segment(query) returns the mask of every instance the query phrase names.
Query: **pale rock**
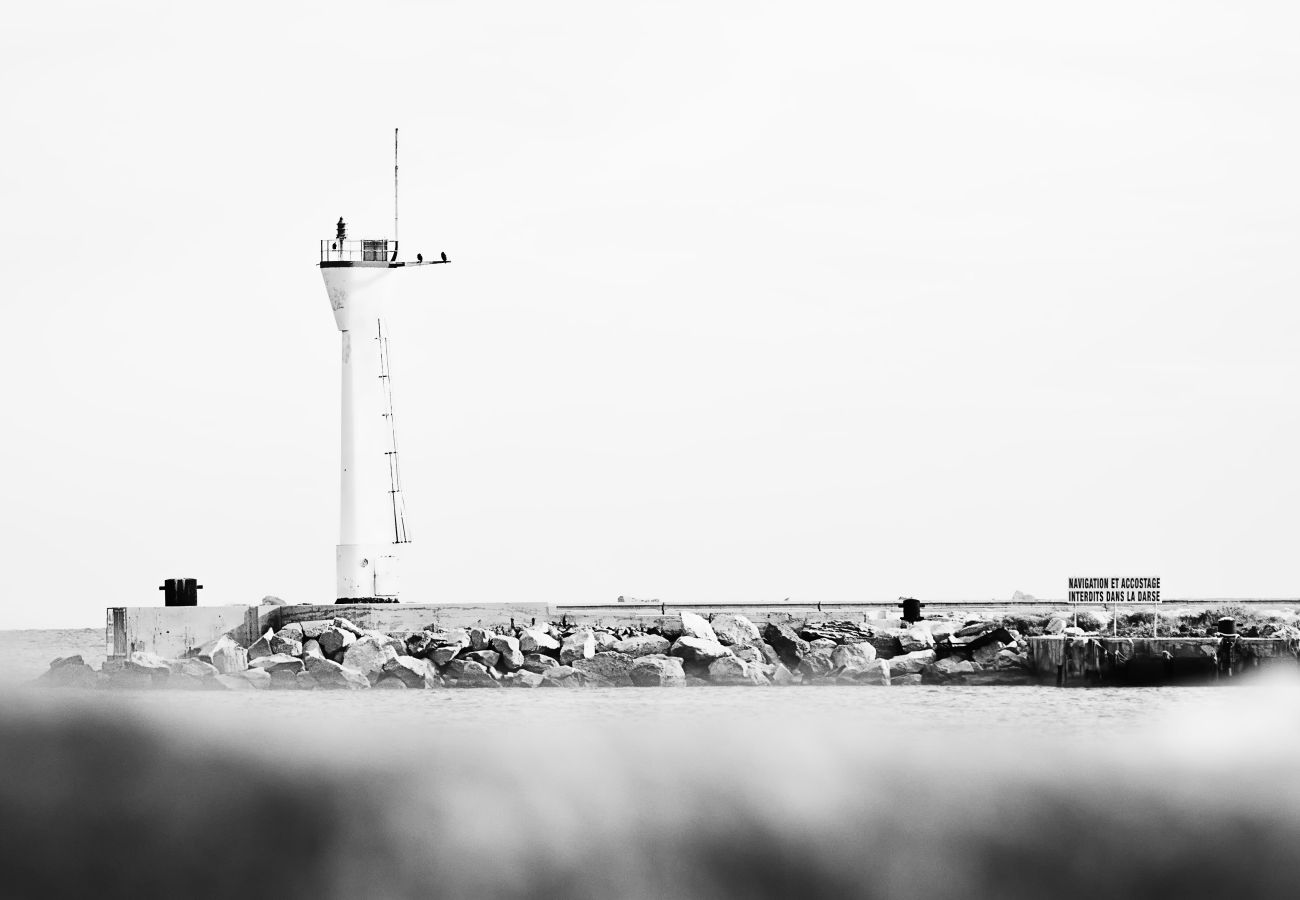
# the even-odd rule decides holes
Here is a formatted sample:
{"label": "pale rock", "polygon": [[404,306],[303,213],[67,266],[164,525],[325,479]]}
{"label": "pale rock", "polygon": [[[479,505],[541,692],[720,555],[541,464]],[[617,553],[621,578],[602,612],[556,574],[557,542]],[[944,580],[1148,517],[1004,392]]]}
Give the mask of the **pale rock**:
{"label": "pale rock", "polygon": [[388,644],[373,636],[368,636],[358,639],[347,647],[342,660],[343,666],[363,674],[372,685],[382,676],[384,663],[397,658],[397,653]]}
{"label": "pale rock", "polygon": [[748,617],[738,614],[722,613],[713,617],[710,624],[717,637],[718,642],[725,646],[748,645],[755,645],[761,641],[761,636],[758,628]]}
{"label": "pale rock", "polygon": [[734,656],[752,665],[766,665],[767,661],[761,651],[755,646],[748,644],[732,644],[729,648]]}
{"label": "pale rock", "polygon": [[823,679],[829,676],[836,668],[832,661],[834,646],[812,648],[804,655],[798,665],[798,670],[803,677],[804,682],[815,679]]}
{"label": "pale rock", "polygon": [[634,658],[653,655],[667,655],[672,644],[664,637],[657,635],[641,635],[627,638],[616,643],[613,650]]}
{"label": "pale rock", "polygon": [[780,686],[787,686],[797,683],[795,676],[784,664],[780,662],[773,664],[773,672],[769,677],[772,684]]}
{"label": "pale rock", "polygon": [[269,689],[271,684],[271,674],[264,669],[250,668],[224,677],[242,679],[256,689],[262,690]]}
{"label": "pale rock", "polygon": [[921,650],[899,656],[892,657],[888,660],[891,679],[904,675],[918,674],[927,666],[934,662],[936,658],[935,650]]}
{"label": "pale rock", "polygon": [[124,666],[125,670],[152,676],[165,677],[171,675],[171,668],[166,660],[152,653],[141,651],[134,651],[127,656]]}
{"label": "pale rock", "polygon": [[324,654],[318,640],[313,639],[309,639],[304,642],[302,654],[303,657],[312,656],[319,658],[324,658]]}
{"label": "pale rock", "polygon": [[998,652],[993,662],[993,667],[995,670],[1028,669],[1028,662],[1025,657],[1011,649],[1005,649]]}
{"label": "pale rock", "polygon": [[324,689],[359,690],[369,688],[370,684],[366,676],[329,659],[308,656],[304,661],[307,670],[315,679],[319,688]]}
{"label": "pale rock", "polygon": [[935,638],[928,623],[924,622],[917,622],[903,632],[899,637],[901,648],[904,653],[909,653],[933,648],[935,644]]}
{"label": "pale rock", "polygon": [[595,653],[595,643],[594,634],[591,629],[579,629],[564,639],[560,651],[560,660],[564,667],[579,659],[591,659]]}
{"label": "pale rock", "polygon": [[366,632],[346,618],[342,617],[336,617],[331,622],[331,626],[348,632],[358,639],[366,636]]}
{"label": "pale rock", "polygon": [[[282,629],[282,631],[275,634],[270,641],[270,646],[273,655],[281,655],[300,656],[303,652],[303,642],[290,636],[286,637],[283,633],[289,629]],[[295,633],[301,635],[301,629],[289,633],[291,635]]]}
{"label": "pale rock", "polygon": [[296,675],[296,690],[314,690],[318,688],[319,683],[313,674],[307,671],[303,671]]}
{"label": "pale rock", "polygon": [[766,685],[768,681],[756,664],[752,665],[744,660],[734,656],[718,658],[710,664],[708,670],[710,682],[720,685]]}
{"label": "pale rock", "polygon": [[247,650],[239,645],[228,636],[222,636],[212,647],[210,661],[217,669],[220,674],[228,675],[243,671],[248,668],[248,659]]}
{"label": "pale rock", "polygon": [[923,682],[922,674],[917,673],[904,675],[894,676],[890,675],[890,686],[920,686]]}
{"label": "pale rock", "polygon": [[389,689],[403,690],[407,689],[408,685],[398,678],[391,676],[384,676],[373,687],[378,690],[391,690]]}
{"label": "pale rock", "polygon": [[497,635],[490,640],[490,647],[498,656],[497,666],[504,671],[511,672],[517,670],[522,667],[524,660],[519,641],[516,637],[511,636]]}
{"label": "pale rock", "polygon": [[184,661],[181,666],[179,674],[187,677],[199,679],[205,679],[213,677],[220,673],[216,666],[196,658],[192,658]]}
{"label": "pale rock", "polygon": [[731,651],[716,641],[684,635],[673,644],[669,653],[686,661],[707,664],[723,657],[731,655]]}
{"label": "pale rock", "polygon": [[680,615],[682,627],[682,636],[718,643],[718,638],[714,630],[707,620],[695,613],[683,611]]}
{"label": "pale rock", "polygon": [[519,637],[519,649],[525,654],[545,652],[558,653],[561,648],[561,643],[549,634],[547,630],[537,627],[529,627],[521,630]]}
{"label": "pale rock", "polygon": [[250,668],[263,670],[273,674],[277,671],[288,671],[295,674],[304,670],[303,660],[286,654],[277,654],[269,656],[260,657],[250,663]]}
{"label": "pale rock", "polygon": [[265,606],[283,606],[287,605],[286,601],[274,595],[266,595],[260,600],[260,605]]}
{"label": "pale rock", "polygon": [[876,652],[874,646],[868,642],[858,642],[860,643],[838,645],[831,652],[831,662],[833,667],[837,669],[857,671],[868,669],[869,664],[876,662]]}
{"label": "pale rock", "polygon": [[512,687],[531,688],[537,688],[543,684],[544,680],[543,675],[524,669],[515,672],[511,685]]}
{"label": "pale rock", "polygon": [[471,648],[476,651],[480,651],[487,650],[490,645],[490,640],[493,635],[490,631],[482,627],[474,627],[469,630],[469,638]]}
{"label": "pale rock", "polygon": [[1067,620],[1060,617],[1052,617],[1047,624],[1045,630],[1050,634],[1062,634],[1068,626]]}
{"label": "pale rock", "polygon": [[489,670],[494,669],[498,664],[500,657],[495,651],[489,650],[475,650],[463,654],[462,658],[468,661],[476,662],[482,665]]}
{"label": "pale rock", "polygon": [[997,641],[993,641],[975,648],[971,653],[971,660],[976,663],[982,665],[991,665],[1003,649],[1003,645]]}
{"label": "pale rock", "polygon": [[607,631],[595,631],[593,635],[595,642],[595,648],[597,653],[615,650],[615,646],[618,642],[618,638],[613,634]]}
{"label": "pale rock", "polygon": [[927,681],[936,681],[941,682],[953,680],[959,680],[960,676],[974,672],[978,669],[969,661],[954,656],[950,656],[935,661],[926,667],[922,673]]}
{"label": "pale rock", "polygon": [[546,669],[560,666],[558,661],[552,657],[536,653],[530,653],[525,656],[522,666],[524,670],[539,674],[543,673]]}
{"label": "pale rock", "polygon": [[590,659],[574,660],[572,668],[608,682],[612,686],[632,686],[630,671],[634,662],[632,657],[613,651],[598,652]]}
{"label": "pale rock", "polygon": [[932,637],[936,643],[950,636],[962,627],[961,623],[949,620],[927,620],[926,623]]}
{"label": "pale rock", "polygon": [[633,684],[640,687],[681,687],[685,685],[685,673],[680,659],[669,657],[646,656],[634,659],[628,674]]}
{"label": "pale rock", "polygon": [[479,663],[468,659],[463,661],[457,680],[456,687],[467,688],[479,687],[490,688],[499,688],[500,686],[497,680],[493,677],[488,668]]}
{"label": "pale rock", "polygon": [[425,661],[408,655],[400,655],[393,659],[388,661],[382,666],[383,680],[396,679],[402,682],[405,687],[412,688],[424,688],[426,684],[426,679],[429,673]]}
{"label": "pale rock", "polygon": [[809,647],[813,650],[824,649],[828,650],[832,649],[838,645],[835,640],[828,638],[819,638],[809,641]]}
{"label": "pale rock", "polygon": [[215,688],[230,691],[237,691],[241,690],[248,691],[255,690],[256,686],[248,680],[239,674],[218,674],[213,680]]}
{"label": "pale rock", "polygon": [[444,666],[454,660],[462,648],[460,645],[454,644],[453,645],[438,647],[428,654],[428,658],[432,660],[436,666]]}
{"label": "pale rock", "polygon": [[325,630],[333,626],[330,620],[311,620],[297,623],[302,630],[304,643],[308,640],[318,640]]}
{"label": "pale rock", "polygon": [[591,678],[586,673],[568,666],[560,666],[547,669],[542,675],[543,680],[540,687],[582,688],[587,686]]}

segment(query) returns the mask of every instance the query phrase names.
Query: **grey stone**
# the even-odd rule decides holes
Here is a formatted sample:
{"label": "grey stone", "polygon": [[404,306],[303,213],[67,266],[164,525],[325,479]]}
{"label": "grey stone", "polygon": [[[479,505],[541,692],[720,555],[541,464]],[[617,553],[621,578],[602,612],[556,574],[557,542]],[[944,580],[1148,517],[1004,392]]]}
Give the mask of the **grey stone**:
{"label": "grey stone", "polygon": [[527,654],[531,653],[544,652],[558,653],[561,647],[561,642],[549,634],[545,629],[537,627],[530,627],[522,630],[519,635],[519,645],[521,652]]}
{"label": "grey stone", "polygon": [[475,650],[464,654],[463,658],[468,661],[476,662],[488,669],[496,667],[499,661],[499,654],[491,650]]}
{"label": "grey stone", "polygon": [[530,688],[536,688],[542,685],[544,680],[543,676],[535,672],[521,669],[515,673],[512,681],[511,686],[515,687]]}
{"label": "grey stone", "polygon": [[924,622],[917,622],[903,632],[899,637],[901,648],[904,653],[908,653],[932,648],[935,644],[935,639],[928,624]]}
{"label": "grey stone", "polygon": [[539,674],[543,673],[546,669],[560,666],[558,661],[551,657],[543,655],[539,653],[531,653],[525,656],[522,669]]}
{"label": "grey stone", "polygon": [[880,686],[889,686],[891,682],[890,666],[888,660],[873,659],[858,666],[846,667],[837,677],[837,682]]}
{"label": "grey stone", "polygon": [[795,684],[796,680],[794,674],[782,663],[777,663],[773,664],[773,672],[769,677],[772,684],[780,686],[786,686]]}
{"label": "grey stone", "polygon": [[268,634],[261,637],[250,645],[247,651],[247,656],[250,663],[259,658],[274,655],[274,652],[271,647],[271,641],[273,636]]}
{"label": "grey stone", "polygon": [[809,642],[810,649],[814,650],[821,649],[831,650],[838,645],[835,640],[828,638],[818,638]]}
{"label": "grey stone", "polygon": [[318,641],[314,639],[309,639],[304,642],[302,654],[303,657],[312,656],[319,658],[324,658],[324,653]]}
{"label": "grey stone", "polygon": [[960,629],[961,623],[948,620],[927,620],[926,623],[935,642],[943,640]]}
{"label": "grey stone", "polygon": [[595,654],[591,659],[575,660],[572,665],[574,669],[605,680],[612,686],[631,686],[632,682],[629,674],[634,661],[632,657],[613,651],[603,651]]}
{"label": "grey stone", "polygon": [[666,638],[658,635],[640,635],[627,638],[617,642],[614,646],[615,651],[634,658],[659,654],[668,654],[671,644]]}
{"label": "grey stone", "polygon": [[331,626],[350,633],[356,638],[360,638],[366,636],[366,632],[346,618],[342,617],[335,617],[331,622]]}
{"label": "grey stone", "polygon": [[876,652],[873,645],[866,641],[857,643],[839,645],[831,651],[831,663],[836,669],[847,670],[864,670],[876,660]]}
{"label": "grey stone", "polygon": [[399,678],[392,676],[386,676],[381,678],[374,684],[375,689],[394,689],[405,690],[409,686]]}
{"label": "grey stone", "polygon": [[285,601],[277,596],[273,595],[266,595],[260,600],[260,605],[267,606],[283,606],[287,605]]}
{"label": "grey stone", "polygon": [[357,640],[356,635],[351,631],[333,624],[323,631],[317,640],[324,655],[331,656],[344,651]]}
{"label": "grey stone", "polygon": [[300,640],[283,637],[279,632],[271,638],[270,644],[273,654],[284,654],[292,656],[300,656],[303,652],[303,644]]}
{"label": "grey stone", "polygon": [[615,635],[607,631],[595,631],[593,635],[595,642],[597,653],[614,650],[616,644],[619,640]]}
{"label": "grey stone", "polygon": [[927,666],[934,662],[936,658],[935,650],[922,650],[899,656],[893,657],[888,660],[891,680],[902,675],[918,674]]}
{"label": "grey stone", "polygon": [[124,666],[125,670],[164,678],[171,674],[171,669],[166,660],[154,654],[143,651],[134,651],[127,656]]}
{"label": "grey stone", "polygon": [[904,654],[899,637],[903,631],[874,631],[865,639],[875,648],[877,658],[887,659]]}
{"label": "grey stone", "polygon": [[251,685],[256,689],[262,690],[271,688],[271,674],[263,669],[255,669],[251,668],[225,677],[242,679]]}
{"label": "grey stone", "polygon": [[832,661],[834,646],[811,648],[802,658],[798,665],[798,671],[803,677],[805,683],[811,680],[819,680],[830,676],[836,667]]}
{"label": "grey stone", "polygon": [[671,655],[687,661],[708,664],[719,658],[731,655],[731,651],[716,641],[684,635],[673,644],[670,650]]}
{"label": "grey stone", "polygon": [[707,620],[695,613],[683,611],[680,615],[682,626],[682,636],[718,643],[718,637],[714,630]]}
{"label": "grey stone", "polygon": [[308,640],[319,640],[322,633],[332,625],[331,620],[311,620],[297,623],[302,630],[304,643]]}
{"label": "grey stone", "polygon": [[890,682],[891,686],[914,686],[923,684],[923,676],[918,673],[895,676],[890,675]]}
{"label": "grey stone", "polygon": [[[44,686],[74,688],[84,689],[98,687],[100,675],[90,666],[86,664],[80,654],[64,658],[59,658],[51,662],[50,669],[37,680]],[[148,676],[151,682],[153,676]]]}
{"label": "grey stone", "polygon": [[499,635],[493,637],[490,642],[491,650],[498,654],[497,666],[504,671],[514,671],[522,667],[524,659],[518,639],[512,636],[503,636]]}
{"label": "grey stone", "polygon": [[562,664],[567,666],[577,659],[591,659],[595,652],[595,643],[594,634],[591,629],[579,629],[563,640],[559,657]]}
{"label": "grey stone", "polygon": [[288,671],[295,674],[304,670],[304,663],[302,659],[284,654],[276,654],[270,656],[260,657],[250,663],[250,668],[263,670],[272,673],[279,671]]}
{"label": "grey stone", "polygon": [[798,635],[790,625],[784,623],[768,622],[765,627],[763,634],[765,641],[775,649],[783,662],[789,667],[797,667],[801,659],[810,650],[809,643]]}
{"label": "grey stone", "polygon": [[245,678],[237,674],[219,674],[213,678],[214,685],[217,689],[234,691],[239,690],[249,691],[257,689],[255,685]]}
{"label": "grey stone", "polygon": [[460,645],[452,644],[452,645],[435,648],[427,657],[433,661],[435,665],[444,666],[454,660],[462,648]]}
{"label": "grey stone", "polygon": [[587,674],[568,666],[561,666],[547,669],[542,675],[543,681],[540,687],[553,687],[576,688],[586,687],[591,678]]}
{"label": "grey stone", "polygon": [[[319,685],[317,678],[310,672],[304,671],[296,674],[296,690],[315,690]],[[273,681],[275,677],[273,674]]]}
{"label": "grey stone", "polygon": [[397,657],[397,653],[385,642],[373,635],[358,639],[347,647],[342,660],[343,666],[363,674],[372,685],[381,677],[385,663]]}
{"label": "grey stone", "polygon": [[308,657],[304,660],[307,671],[316,679],[317,685],[320,689],[357,690],[370,688],[370,684],[366,676],[331,660],[313,657]]}
{"label": "grey stone", "polygon": [[383,674],[380,681],[394,678],[401,681],[405,687],[423,689],[426,685],[426,679],[429,673],[426,661],[407,655],[401,655],[385,663],[382,667]]}
{"label": "grey stone", "polygon": [[733,644],[728,647],[735,657],[753,665],[764,665],[768,664],[764,655],[757,647],[747,644]]}
{"label": "grey stone", "polygon": [[722,685],[766,685],[769,681],[756,664],[751,664],[735,656],[730,656],[716,659],[708,667],[709,679],[712,683]]}
{"label": "grey stone", "polygon": [[456,687],[469,688],[475,687],[494,688],[499,688],[500,684],[491,675],[488,668],[477,662],[471,660],[457,661],[462,662],[456,683]]}
{"label": "grey stone", "polygon": [[490,644],[490,640],[493,634],[485,628],[481,627],[474,627],[469,630],[469,638],[471,648],[476,651],[481,651],[489,649]]}
{"label": "grey stone", "polygon": [[922,674],[926,682],[932,682],[942,683],[952,681],[959,681],[961,676],[976,671],[976,667],[969,661],[952,656],[934,661],[923,669]]}
{"label": "grey stone", "polygon": [[1028,661],[1025,657],[1011,649],[1003,649],[997,653],[993,661],[993,667],[995,670],[1028,669]]}
{"label": "grey stone", "polygon": [[165,683],[164,677],[160,676],[155,681],[155,676],[140,670],[123,668],[111,673],[106,686],[113,689],[140,690],[152,689],[156,684]]}
{"label": "grey stone", "polygon": [[205,662],[197,658],[193,658],[184,661],[180,670],[181,675],[193,678],[201,679],[205,679],[213,677],[220,673],[218,669],[213,664]]}
{"label": "grey stone", "polygon": [[722,613],[714,616],[710,624],[717,637],[718,642],[725,646],[748,645],[755,645],[761,641],[761,636],[758,628],[750,619],[743,615],[728,613]]}
{"label": "grey stone", "polygon": [[434,633],[427,631],[416,631],[407,635],[404,640],[405,652],[398,655],[408,655],[423,659],[434,646]]}
{"label": "grey stone", "polygon": [[246,649],[238,645],[234,640],[227,636],[222,636],[214,644],[211,650],[210,661],[217,669],[219,673],[228,675],[243,671],[248,668],[248,655]]}
{"label": "grey stone", "polygon": [[1003,649],[1003,645],[997,641],[992,641],[975,648],[971,652],[970,657],[973,662],[982,665],[992,665],[1000,653]]}
{"label": "grey stone", "polygon": [[285,668],[270,672],[271,681],[269,686],[273,690],[295,690],[299,689],[299,676],[307,673],[300,671],[296,671]]}
{"label": "grey stone", "polygon": [[644,687],[683,687],[685,683],[685,673],[680,659],[669,657],[646,656],[634,659],[629,672],[630,679],[635,686]]}

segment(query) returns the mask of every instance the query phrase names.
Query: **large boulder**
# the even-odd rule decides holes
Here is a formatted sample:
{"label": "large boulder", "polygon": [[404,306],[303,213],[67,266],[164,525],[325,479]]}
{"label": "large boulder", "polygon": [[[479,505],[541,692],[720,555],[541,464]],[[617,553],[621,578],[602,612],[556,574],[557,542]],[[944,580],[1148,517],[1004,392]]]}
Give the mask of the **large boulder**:
{"label": "large boulder", "polygon": [[305,658],[309,656],[320,658],[324,658],[325,655],[318,641],[314,639],[308,639],[303,644],[303,651],[301,655]]}
{"label": "large boulder", "polygon": [[835,647],[812,647],[802,658],[798,665],[798,671],[803,677],[805,683],[814,680],[824,679],[830,676],[836,667],[832,661],[832,657]]}
{"label": "large boulder", "polygon": [[602,680],[612,686],[631,686],[632,682],[629,674],[634,661],[633,657],[614,651],[597,652],[591,659],[574,660],[572,668]]}
{"label": "large boulder", "polygon": [[489,649],[491,638],[495,635],[487,629],[483,627],[474,627],[469,630],[469,638],[471,648],[476,651],[480,651]]}
{"label": "large boulder", "polygon": [[794,685],[797,681],[794,675],[783,663],[778,662],[771,665],[772,671],[769,677],[771,684],[781,686]]}
{"label": "large boulder", "polygon": [[500,684],[492,675],[488,668],[477,662],[470,660],[464,660],[456,681],[456,687],[469,688],[479,687],[490,688],[499,688]]}
{"label": "large boulder", "polygon": [[461,658],[467,661],[477,662],[489,670],[497,667],[500,657],[495,651],[489,650],[474,650],[462,654]]}
{"label": "large boulder", "polygon": [[871,663],[876,662],[876,652],[874,646],[868,642],[862,642],[840,645],[831,650],[831,662],[834,668],[840,670],[866,670]]}
{"label": "large boulder", "polygon": [[877,658],[886,659],[903,654],[900,637],[903,632],[899,630],[880,630],[870,632],[866,639],[875,649]]}
{"label": "large boulder", "polygon": [[685,685],[685,673],[680,659],[668,657],[652,656],[644,656],[635,659],[629,670],[629,676],[633,684],[640,687],[650,686],[657,687],[681,687]]}
{"label": "large boulder", "polygon": [[718,637],[709,622],[697,614],[684,611],[680,613],[682,627],[682,636],[705,640],[717,643]]}
{"label": "large boulder", "polygon": [[43,685],[55,687],[92,688],[98,686],[99,676],[93,668],[85,663],[83,657],[78,654],[68,657],[55,659],[51,662],[49,670],[38,679]]}
{"label": "large boulder", "polygon": [[409,688],[424,688],[430,673],[426,661],[407,655],[400,655],[395,658],[386,662],[382,667],[383,676],[381,680],[396,679]]}
{"label": "large boulder", "polygon": [[398,655],[407,655],[423,659],[434,646],[435,633],[425,630],[408,633],[404,639],[405,652]]}
{"label": "large boulder", "polygon": [[903,675],[918,674],[927,666],[934,662],[936,658],[935,650],[923,650],[893,657],[888,660],[891,679]]}
{"label": "large boulder", "polygon": [[798,635],[803,639],[810,642],[819,639],[829,639],[838,644],[862,641],[870,635],[870,628],[862,624],[848,621],[825,621],[821,622],[808,622],[799,630]]}
{"label": "large boulder", "polygon": [[242,672],[233,674],[219,674],[212,679],[212,687],[217,690],[236,691],[249,691],[257,689],[255,685],[243,676]]}
{"label": "large boulder", "polygon": [[522,629],[519,634],[519,648],[524,654],[535,653],[549,653],[554,654],[559,652],[561,648],[561,642],[551,635],[548,630],[535,626]]}
{"label": "large boulder", "polygon": [[253,688],[261,690],[269,689],[271,685],[271,674],[264,669],[258,668],[251,668],[226,676],[218,676],[218,678],[231,678],[240,679],[251,685]]}
{"label": "large boulder", "polygon": [[[357,640],[356,635],[349,629],[342,628],[337,625],[331,625],[322,632],[317,639],[320,647],[325,656],[332,657],[337,654],[345,652],[347,648]],[[337,622],[346,620],[334,620]]]}
{"label": "large boulder", "polygon": [[948,637],[962,627],[962,623],[949,620],[926,620],[925,624],[928,626],[931,635],[936,642],[940,641]]}
{"label": "large boulder", "polygon": [[718,642],[725,646],[748,645],[754,645],[761,641],[761,637],[758,627],[744,615],[727,613],[715,615],[710,624],[717,637]]}
{"label": "large boulder", "polygon": [[889,660],[874,659],[859,666],[848,667],[841,671],[835,680],[840,683],[846,683],[881,686],[890,686],[891,682]]}
{"label": "large boulder", "polygon": [[782,662],[791,668],[796,668],[803,657],[810,650],[809,643],[798,635],[789,624],[768,621],[763,632],[764,640],[776,650],[780,657]]}
{"label": "large boulder", "polygon": [[331,626],[331,620],[311,620],[297,623],[302,630],[304,643],[308,640],[318,640],[323,632]]}
{"label": "large boulder", "polygon": [[935,661],[922,670],[923,680],[928,683],[939,683],[960,682],[962,676],[976,671],[976,667],[969,661],[953,656],[949,656]]}
{"label": "large boulder", "polygon": [[300,624],[293,623],[283,627],[273,635],[270,641],[271,649],[274,654],[282,653],[296,656],[302,654],[302,645],[305,640],[304,632]]}
{"label": "large boulder", "polygon": [[711,683],[721,685],[768,685],[768,680],[757,664],[752,664],[734,656],[718,658],[709,665],[708,674]]}
{"label": "large boulder", "polygon": [[653,655],[667,655],[672,644],[664,637],[657,635],[636,635],[617,642],[614,646],[615,651],[634,658]]}
{"label": "large boulder", "polygon": [[220,674],[233,674],[248,669],[248,651],[228,636],[224,635],[214,642],[210,649],[209,660],[217,669]]}
{"label": "large boulder", "polygon": [[171,668],[166,660],[152,653],[141,651],[134,651],[127,656],[123,667],[126,671],[143,674],[158,678],[167,678],[171,673]]}
{"label": "large boulder", "polygon": [[917,622],[903,632],[899,637],[901,648],[904,653],[908,653],[932,648],[935,644],[935,639],[927,622]]}
{"label": "large boulder", "polygon": [[1027,658],[1011,649],[1004,649],[999,651],[993,661],[993,669],[998,670],[1029,669],[1029,664]]}
{"label": "large boulder", "polygon": [[912,674],[900,675],[896,677],[891,676],[890,681],[890,686],[920,686],[923,682],[923,676],[917,672]]}
{"label": "large boulder", "polygon": [[550,656],[543,655],[539,653],[530,653],[525,656],[522,665],[522,669],[532,672],[540,674],[549,668],[558,667],[560,664],[557,660]]}
{"label": "large boulder", "polygon": [[513,674],[510,684],[511,687],[532,688],[537,688],[543,684],[544,680],[542,675],[525,669],[521,669]]}
{"label": "large boulder", "polygon": [[385,675],[374,685],[375,689],[384,690],[392,689],[399,690],[405,690],[409,687],[398,678],[391,676]]}
{"label": "large boulder", "polygon": [[599,630],[593,632],[597,653],[615,650],[614,649],[619,639],[612,633],[608,631]]}
{"label": "large boulder", "polygon": [[723,657],[731,655],[731,651],[716,641],[688,636],[683,636],[674,643],[669,651],[671,655],[682,659],[687,662],[707,664]]}
{"label": "large boulder", "polygon": [[331,622],[331,626],[351,633],[354,637],[359,638],[366,636],[366,632],[361,628],[344,617],[336,617]]}
{"label": "large boulder", "polygon": [[383,672],[383,667],[386,662],[397,658],[397,653],[385,642],[374,636],[368,636],[356,640],[348,646],[341,661],[344,666],[365,675],[367,679],[372,685],[379,680]]}
{"label": "large boulder", "polygon": [[203,680],[211,678],[221,673],[216,666],[197,658],[193,658],[182,661],[178,674],[184,677]]}
{"label": "large boulder", "polygon": [[495,635],[490,641],[490,647],[498,656],[497,666],[504,671],[510,672],[522,668],[524,657],[518,639],[512,636]]}
{"label": "large boulder", "polygon": [[370,687],[369,680],[362,674],[329,659],[308,657],[304,660],[307,672],[313,676],[319,688],[339,690],[362,690]]}
{"label": "large boulder", "polygon": [[262,670],[272,674],[278,671],[288,671],[294,674],[304,670],[304,663],[302,659],[284,654],[276,654],[270,656],[260,657],[250,663],[250,668]]}
{"label": "large boulder", "polygon": [[561,666],[547,669],[542,675],[543,680],[540,687],[550,687],[581,688],[587,686],[591,678],[586,673],[568,666]]}
{"label": "large boulder", "polygon": [[269,632],[259,638],[250,645],[247,649],[247,656],[250,663],[254,660],[262,657],[274,655],[274,651],[271,647],[272,634]]}
{"label": "large boulder", "polygon": [[427,658],[431,660],[436,666],[445,666],[457,657],[458,653],[464,648],[457,644],[449,645],[437,647],[428,653]]}
{"label": "large boulder", "polygon": [[595,653],[595,642],[593,630],[584,628],[574,632],[563,640],[559,656],[561,663],[566,666],[579,659],[591,659]]}
{"label": "large boulder", "polygon": [[750,644],[734,644],[729,646],[730,651],[735,657],[753,665],[768,665],[768,662],[764,655],[757,647]]}
{"label": "large boulder", "polygon": [[982,666],[992,665],[1004,648],[1002,643],[998,641],[991,641],[974,648],[970,653],[970,657],[973,662]]}

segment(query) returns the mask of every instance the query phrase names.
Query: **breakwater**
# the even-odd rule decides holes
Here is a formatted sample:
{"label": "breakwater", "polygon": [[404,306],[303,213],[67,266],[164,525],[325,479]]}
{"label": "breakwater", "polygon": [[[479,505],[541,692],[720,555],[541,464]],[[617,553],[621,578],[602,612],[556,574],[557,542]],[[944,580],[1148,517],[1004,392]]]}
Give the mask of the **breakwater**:
{"label": "breakwater", "polygon": [[300,614],[320,607],[287,608],[292,619],[249,640],[228,632],[174,659],[140,649],[109,658],[98,671],[76,656],[56,659],[39,681],[47,685],[89,688],[171,688],[232,690],[399,689],[487,688],[682,687],[697,685],[783,686],[809,684],[896,686],[929,683],[1026,684],[1035,682],[1023,637],[995,621],[926,620],[902,627],[832,619],[801,622],[769,620],[759,625],[740,613],[717,613],[711,619],[686,611],[607,628],[569,622],[513,621],[467,627],[384,630],[363,626],[346,617],[298,619]]}

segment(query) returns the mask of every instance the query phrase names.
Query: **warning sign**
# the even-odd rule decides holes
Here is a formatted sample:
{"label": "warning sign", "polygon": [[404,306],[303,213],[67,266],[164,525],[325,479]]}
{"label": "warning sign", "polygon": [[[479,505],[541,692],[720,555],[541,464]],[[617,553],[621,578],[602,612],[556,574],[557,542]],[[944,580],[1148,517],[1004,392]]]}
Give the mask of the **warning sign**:
{"label": "warning sign", "polygon": [[1068,602],[1073,603],[1161,603],[1160,577],[1081,577],[1068,579]]}

